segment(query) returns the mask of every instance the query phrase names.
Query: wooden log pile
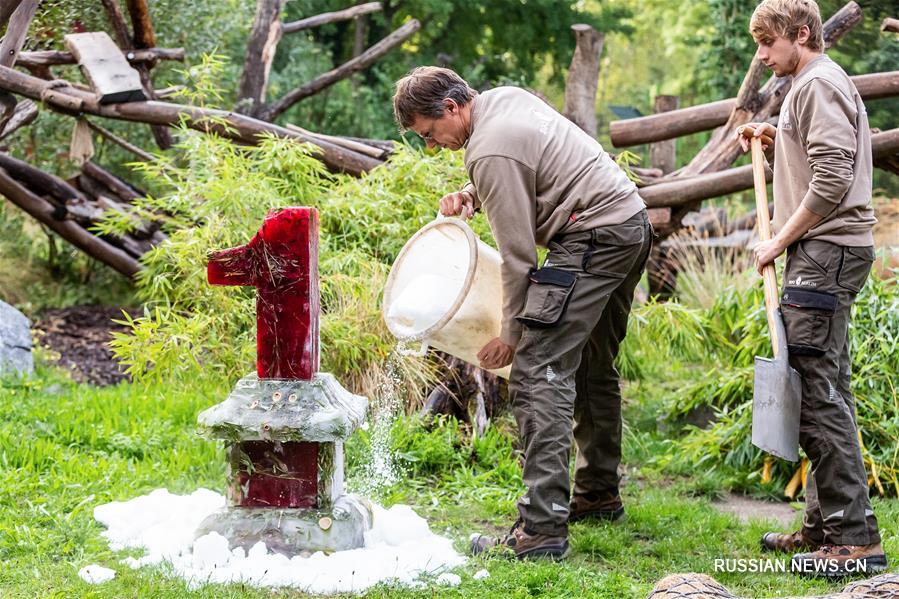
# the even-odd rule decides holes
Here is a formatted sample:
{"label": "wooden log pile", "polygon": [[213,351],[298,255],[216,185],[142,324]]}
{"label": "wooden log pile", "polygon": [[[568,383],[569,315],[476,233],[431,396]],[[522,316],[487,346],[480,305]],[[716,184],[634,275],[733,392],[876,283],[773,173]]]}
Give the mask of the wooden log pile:
{"label": "wooden log pile", "polygon": [[67,181],[6,154],[0,153],[0,192],[9,200],[68,242],[127,277],[133,277],[140,269],[139,258],[154,246],[165,240],[159,221],[146,223],[135,222],[132,232],[122,236],[98,235],[92,231],[108,209],[127,214],[129,204],[136,198],[144,196],[144,192],[131,186],[95,163],[88,161],[82,166],[82,170],[73,180]]}

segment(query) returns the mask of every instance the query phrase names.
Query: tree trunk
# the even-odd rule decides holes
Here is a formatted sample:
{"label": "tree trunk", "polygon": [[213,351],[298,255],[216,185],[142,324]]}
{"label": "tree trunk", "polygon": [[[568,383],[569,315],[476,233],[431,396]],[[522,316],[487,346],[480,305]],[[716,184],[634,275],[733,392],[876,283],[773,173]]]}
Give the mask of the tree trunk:
{"label": "tree trunk", "polygon": [[595,106],[601,55],[605,36],[589,25],[577,24],[571,27],[576,40],[576,48],[570,66],[565,91],[564,116],[570,120],[592,137],[596,137],[597,129],[596,110]]}
{"label": "tree trunk", "polygon": [[312,81],[286,94],[280,99],[260,112],[261,120],[273,121],[284,112],[301,100],[317,93],[339,81],[369,66],[382,56],[395,47],[401,44],[419,30],[420,23],[413,19],[368,49],[357,57],[332,70],[317,77]]}
{"label": "tree trunk", "polygon": [[[118,44],[127,56],[136,49],[148,49],[155,46],[155,34],[147,5],[145,0],[126,0],[134,29],[134,36],[130,34],[126,21],[117,0],[101,0],[106,11]],[[142,87],[148,99],[155,100],[157,96],[153,88],[150,73],[150,69],[154,63],[150,62],[142,62],[134,65],[139,74]],[[165,127],[153,125],[151,130],[158,147],[163,150],[170,149],[174,143],[170,131]]]}
{"label": "tree trunk", "polygon": [[[663,174],[668,174],[675,170],[676,162],[676,139],[654,142],[650,147],[650,162],[652,167],[661,170]],[[654,106],[654,112],[658,114],[678,109],[679,96],[665,95],[659,95],[655,97]]]}
{"label": "tree trunk", "polygon": [[156,46],[156,37],[152,21],[148,7],[147,0],[126,0],[126,5],[130,15],[133,28],[133,39],[134,47],[140,49],[151,48]]}
{"label": "tree trunk", "polygon": [[130,202],[145,195],[134,188],[111,173],[91,161],[87,161],[82,166],[82,172],[98,181],[106,187],[117,196],[121,198],[126,202]]}
{"label": "tree trunk", "polygon": [[273,59],[282,34],[280,19],[282,8],[282,0],[258,0],[252,31],[248,42],[244,65],[239,85],[235,111],[257,118],[264,107],[267,85]]}
{"label": "tree trunk", "polygon": [[15,64],[19,52],[24,44],[29,26],[38,7],[38,0],[24,0],[17,7],[10,18],[8,27],[0,45],[0,66],[11,67]]}
{"label": "tree trunk", "polygon": [[380,2],[373,2],[355,6],[339,11],[329,12],[299,20],[283,24],[282,29],[283,33],[287,34],[327,24],[355,18],[375,12],[380,11],[382,7]]}
{"label": "tree trunk", "polygon": [[132,37],[125,19],[117,0],[101,0],[105,9],[117,43],[122,50],[129,50],[133,48],[133,44]]}
{"label": "tree trunk", "polygon": [[86,113],[115,119],[153,124],[175,126],[184,121],[188,127],[207,133],[211,132],[248,144],[257,144],[260,135],[267,133],[311,143],[319,148],[314,154],[331,169],[358,175],[383,163],[378,160],[340,147],[320,139],[315,139],[303,134],[290,131],[285,128],[238,114],[224,111],[162,102],[135,102],[120,104],[99,105],[94,94],[72,87],[59,88],[60,81],[50,82],[4,67],[0,67],[0,88],[37,100],[43,101],[54,110],[75,115]]}
{"label": "tree trunk", "polygon": [[76,189],[60,178],[45,172],[24,161],[15,158],[7,154],[0,153],[0,167],[9,175],[15,179],[27,182],[29,188],[52,197],[62,204],[74,199],[85,200],[86,198]]}

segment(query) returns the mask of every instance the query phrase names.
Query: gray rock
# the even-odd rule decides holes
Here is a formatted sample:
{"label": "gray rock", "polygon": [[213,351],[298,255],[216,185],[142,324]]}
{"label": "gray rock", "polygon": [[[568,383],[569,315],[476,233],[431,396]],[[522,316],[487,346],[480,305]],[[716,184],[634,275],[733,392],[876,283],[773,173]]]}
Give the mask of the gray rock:
{"label": "gray rock", "polygon": [[12,306],[0,300],[0,374],[6,374],[12,372],[33,374],[33,366],[31,330],[31,324],[28,318]]}

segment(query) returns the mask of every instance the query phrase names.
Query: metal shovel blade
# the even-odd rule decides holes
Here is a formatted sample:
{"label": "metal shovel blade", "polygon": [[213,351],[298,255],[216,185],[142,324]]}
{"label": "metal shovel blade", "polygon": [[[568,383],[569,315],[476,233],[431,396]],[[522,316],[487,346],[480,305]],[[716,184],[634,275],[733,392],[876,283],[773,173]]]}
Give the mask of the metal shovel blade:
{"label": "metal shovel blade", "polygon": [[798,461],[799,430],[801,399],[801,377],[789,364],[785,355],[781,353],[782,357],[771,359],[756,357],[755,362],[752,431],[752,443],[757,447],[775,456],[793,462]]}

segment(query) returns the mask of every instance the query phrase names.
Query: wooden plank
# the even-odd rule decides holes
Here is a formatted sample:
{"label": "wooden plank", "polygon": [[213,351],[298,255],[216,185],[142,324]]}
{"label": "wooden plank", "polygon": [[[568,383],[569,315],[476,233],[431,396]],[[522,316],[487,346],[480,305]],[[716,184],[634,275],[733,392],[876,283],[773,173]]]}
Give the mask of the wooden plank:
{"label": "wooden plank", "polygon": [[125,56],[106,32],[89,32],[65,35],[64,40],[67,47],[76,58],[93,91],[97,93],[101,104],[139,101],[146,100],[139,74],[128,62]]}

